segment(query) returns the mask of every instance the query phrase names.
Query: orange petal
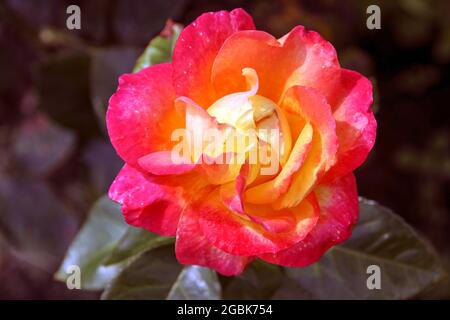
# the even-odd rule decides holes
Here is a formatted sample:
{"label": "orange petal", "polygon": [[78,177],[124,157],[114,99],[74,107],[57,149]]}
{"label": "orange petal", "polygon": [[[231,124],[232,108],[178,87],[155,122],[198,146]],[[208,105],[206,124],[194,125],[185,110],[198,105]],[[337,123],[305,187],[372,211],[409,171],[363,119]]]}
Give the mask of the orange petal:
{"label": "orange petal", "polygon": [[[243,215],[239,213],[231,211],[222,203],[219,192],[216,190],[200,201],[194,204],[192,209],[199,212],[199,222],[202,232],[206,238],[213,246],[233,255],[247,256],[251,256],[264,253],[274,253],[289,247],[306,237],[317,221],[319,211],[313,199],[308,198],[296,207],[279,213],[275,210],[263,214],[256,212]],[[276,226],[282,218],[289,224],[287,229],[286,224],[281,228]],[[295,219],[291,223],[285,219],[287,215]]]}
{"label": "orange petal", "polygon": [[331,44],[322,38],[317,32],[307,31],[304,27],[298,26],[280,40],[278,40],[269,34],[261,31],[249,30],[236,32],[225,41],[214,62],[212,69],[212,81],[218,97],[224,96],[230,93],[242,91],[246,84],[240,76],[241,70],[246,67],[255,69],[260,79],[260,87],[259,94],[277,103],[286,90],[295,85],[302,85],[314,87],[324,94],[330,92],[335,83],[339,82],[339,73],[335,71],[339,69],[336,52]]}
{"label": "orange petal", "polygon": [[358,200],[356,184],[353,174],[350,174],[331,183],[320,185],[315,191],[321,213],[319,220],[308,236],[296,244],[289,248],[276,253],[260,255],[259,258],[272,263],[290,267],[303,267],[315,262],[320,259],[325,252],[334,245],[342,242],[350,236],[352,227],[356,223],[358,214]]}
{"label": "orange petal", "polygon": [[336,89],[336,100],[338,101],[334,107],[334,116],[336,120],[336,129],[339,141],[339,147],[337,153],[337,161],[324,178],[327,182],[350,173],[364,162],[375,141],[377,123],[371,109],[372,99],[372,85],[368,79],[356,72],[344,69],[341,69],[341,83]]}
{"label": "orange petal", "polygon": [[257,204],[263,204],[272,203],[288,190],[289,186],[290,186],[293,174],[298,171],[304,162],[311,147],[313,132],[312,126],[308,123],[306,124],[297,140],[285,165],[275,179],[269,181],[248,189],[245,193],[245,200],[250,203]]}
{"label": "orange petal", "polygon": [[196,19],[195,21],[184,28],[179,37],[175,46],[172,59],[174,84],[177,96],[186,96],[191,98],[202,106],[207,107],[213,103],[217,98],[211,83],[211,69],[215,58],[225,40],[231,35],[240,30],[255,29],[252,19],[243,9],[236,9],[230,12],[225,11],[205,13]]}
{"label": "orange petal", "polygon": [[136,166],[139,158],[152,152],[172,149],[171,135],[173,130],[184,127],[184,118],[177,113],[174,104],[175,94],[172,83],[172,67],[168,62],[146,68],[134,74],[125,74],[120,77],[117,91],[110,99],[106,117],[108,131],[111,141],[117,152],[127,163]]}
{"label": "orange petal", "polygon": [[199,265],[213,269],[223,275],[230,276],[238,274],[242,272],[248,263],[249,263],[255,258],[229,254],[210,244],[203,234],[198,222],[198,212],[188,209],[183,212],[177,230],[177,235],[175,247],[176,256],[179,262],[183,264],[188,264]]}
{"label": "orange petal", "polygon": [[308,87],[296,86],[289,89],[286,93],[281,102],[281,109],[285,110],[289,113],[293,113],[301,116],[301,117],[312,124],[314,130],[311,149],[302,167],[293,175],[292,182],[288,191],[277,201],[276,208],[292,207],[300,203],[311,190],[318,181],[319,178],[334,164],[336,151],[338,146],[335,126],[335,121],[331,113],[331,109],[325,98],[316,90]]}

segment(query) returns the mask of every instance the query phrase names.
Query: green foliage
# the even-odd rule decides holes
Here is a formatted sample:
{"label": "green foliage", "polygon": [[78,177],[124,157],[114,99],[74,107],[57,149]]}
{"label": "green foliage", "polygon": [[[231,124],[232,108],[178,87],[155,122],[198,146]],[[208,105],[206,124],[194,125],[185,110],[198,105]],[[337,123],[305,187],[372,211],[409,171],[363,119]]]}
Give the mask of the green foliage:
{"label": "green foliage", "polygon": [[174,237],[165,237],[159,236],[144,229],[141,229],[130,227],[125,233],[119,240],[113,250],[112,249],[104,264],[109,265],[118,263],[144,252],[148,251],[161,246],[174,243]]}
{"label": "green foliage", "polygon": [[105,290],[102,296],[103,299],[162,299],[166,298],[171,289],[172,285],[176,280],[178,275],[181,271],[183,267],[177,262],[173,253],[174,251],[173,246],[165,246],[144,253],[134,259],[130,259],[124,268]]}
{"label": "green foliage", "polygon": [[[403,219],[396,215],[392,211],[369,200],[361,199],[359,221],[350,238],[342,245],[333,247],[320,261],[306,268],[285,268],[285,276],[289,279],[288,284],[277,292],[277,296],[282,298],[352,299],[405,299],[414,296],[426,288],[443,278],[444,274],[437,257],[427,241],[414,231]],[[366,283],[368,277],[367,268],[370,264],[380,266],[381,274],[381,289],[369,290]]]}
{"label": "green foliage", "polygon": [[196,300],[197,299],[219,299],[221,290],[217,275],[214,271],[206,268],[195,266],[188,266],[184,268],[176,261],[173,245],[166,245],[153,250],[148,251],[130,261],[122,271],[111,283],[104,292],[102,296],[103,299],[131,299],[135,300],[154,299]]}
{"label": "green foliage", "polygon": [[187,266],[182,271],[173,285],[168,295],[167,299],[172,300],[216,300],[221,298],[221,286],[218,280],[217,274],[212,270],[207,268],[196,266]]}
{"label": "green foliage", "polygon": [[170,24],[170,23],[166,26],[166,30],[167,35],[160,35],[152,39],[144,51],[138,59],[134,68],[132,72],[137,72],[142,69],[152,65],[171,61],[173,49],[180,33],[182,29],[180,25],[176,24]]}
{"label": "green foliage", "polygon": [[174,241],[170,238],[157,236],[147,231],[138,229],[127,225],[123,220],[119,205],[110,200],[107,196],[103,196],[94,204],[84,225],[71,245],[61,266],[55,276],[60,280],[65,281],[68,275],[65,270],[71,265],[78,265],[82,271],[81,282],[82,289],[95,290],[102,289],[116,277],[127,260],[146,251]]}
{"label": "green foliage", "polygon": [[118,274],[119,270],[119,265],[103,266],[103,262],[115,246],[119,238],[125,233],[128,228],[123,219],[118,205],[104,196],[93,205],[87,220],[70,247],[62,264],[56,275],[57,279],[65,281],[68,275],[66,271],[69,266],[76,265],[80,267],[81,271],[81,286],[85,289],[103,289],[108,282]]}
{"label": "green foliage", "polygon": [[249,266],[247,268],[243,273],[235,277],[222,279],[224,283],[223,298],[226,299],[270,299],[278,288],[280,287],[283,279],[283,272],[282,267],[264,262],[260,260],[257,260]]}
{"label": "green foliage", "polygon": [[[319,262],[304,268],[285,268],[258,261],[249,266],[244,273],[235,277],[218,277],[213,270],[196,266],[184,267],[178,263],[174,255],[174,238],[158,236],[145,230],[127,226],[122,220],[119,207],[103,196],[94,206],[87,221],[72,245],[57,275],[58,280],[66,280],[65,271],[69,265],[79,265],[82,272],[82,289],[105,289],[102,299],[268,299],[272,298],[283,299],[404,299],[416,296],[442,279],[445,275],[431,246],[404,221],[390,210],[368,200],[360,199],[360,219],[350,239],[343,244],[332,248]],[[381,290],[367,288],[367,280],[369,276],[366,269],[371,265],[378,265],[381,271]]]}

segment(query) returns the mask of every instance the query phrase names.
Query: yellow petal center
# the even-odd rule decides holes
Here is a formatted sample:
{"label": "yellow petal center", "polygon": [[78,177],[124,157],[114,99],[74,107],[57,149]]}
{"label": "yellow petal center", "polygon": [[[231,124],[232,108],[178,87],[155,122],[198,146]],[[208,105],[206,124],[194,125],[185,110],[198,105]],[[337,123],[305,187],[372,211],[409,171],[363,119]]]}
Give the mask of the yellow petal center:
{"label": "yellow petal center", "polygon": [[276,152],[280,163],[283,165],[287,160],[291,147],[291,136],[288,123],[283,113],[273,101],[257,94],[259,87],[259,83],[257,74],[255,70],[251,68],[245,68],[241,71],[247,82],[249,87],[248,91],[234,93],[224,96],[211,105],[207,110],[208,114],[216,118],[219,123],[227,124],[235,128],[240,138],[249,141],[236,144],[235,152],[240,153],[248,151],[253,147],[257,147],[262,145],[253,145],[250,135],[256,135],[260,143],[267,144],[271,147],[272,152]]}

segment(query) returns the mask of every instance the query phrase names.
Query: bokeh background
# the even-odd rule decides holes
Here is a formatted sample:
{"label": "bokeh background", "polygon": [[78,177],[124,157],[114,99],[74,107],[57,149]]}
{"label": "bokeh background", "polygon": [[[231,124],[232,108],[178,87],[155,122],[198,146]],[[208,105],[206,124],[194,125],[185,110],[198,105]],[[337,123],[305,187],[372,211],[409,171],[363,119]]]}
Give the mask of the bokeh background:
{"label": "bokeh background", "polygon": [[[81,299],[98,298],[98,292],[71,291],[53,278],[68,246],[83,222],[92,203],[107,190],[122,164],[107,140],[104,121],[108,98],[116,88],[118,75],[131,71],[137,57],[151,38],[160,33],[168,17],[185,25],[203,12],[243,7],[252,15],[258,28],[280,37],[299,23],[319,32],[336,47],[342,66],[358,71],[371,79],[375,89],[374,109],[378,123],[377,143],[368,160],[356,173],[361,195],[389,207],[402,216],[432,242],[448,267],[450,259],[450,126],[450,2],[445,0],[400,0],[396,1],[268,0],[110,0],[67,1],[63,0],[0,0],[0,299]],[[75,3],[81,7],[81,30],[71,31],[66,28],[66,7]],[[381,7],[381,30],[367,30],[366,25],[366,7],[375,3]],[[449,288],[439,288],[433,293],[433,297],[450,298]]]}

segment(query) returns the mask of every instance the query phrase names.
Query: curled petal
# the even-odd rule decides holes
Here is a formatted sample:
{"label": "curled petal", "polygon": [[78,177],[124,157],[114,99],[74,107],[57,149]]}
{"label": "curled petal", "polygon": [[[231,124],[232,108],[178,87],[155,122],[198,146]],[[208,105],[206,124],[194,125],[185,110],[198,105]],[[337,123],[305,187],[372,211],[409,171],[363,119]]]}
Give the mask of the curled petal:
{"label": "curled petal", "polygon": [[273,109],[277,111],[269,116],[267,116],[257,123],[257,134],[260,140],[266,143],[270,144],[271,148],[277,155],[281,164],[284,165],[286,162],[290,154],[292,146],[292,139],[288,121],[283,111],[280,110],[278,106]]}
{"label": "curled petal", "polygon": [[175,159],[178,155],[171,151],[157,151],[149,154],[138,159],[138,162],[141,168],[148,172],[152,174],[159,175],[183,174],[193,170],[197,165],[191,162],[190,163],[190,159],[179,158]]}
{"label": "curled petal", "polygon": [[218,97],[234,92],[242,91],[245,86],[245,82],[240,76],[241,70],[246,67],[256,70],[260,81],[259,94],[272,100],[278,102],[286,90],[295,85],[309,86],[315,88],[324,94],[330,92],[332,87],[339,81],[339,73],[336,72],[339,68],[336,52],[332,45],[321,37],[317,32],[309,31],[300,26],[295,28],[282,39],[278,40],[269,34],[261,31],[251,30],[237,32],[229,37],[224,43],[215,60],[212,71],[212,81]]}
{"label": "curled petal", "polygon": [[340,78],[340,66],[338,61],[337,54],[332,44],[325,40],[321,35],[314,31],[307,30],[302,26],[297,26],[280,40],[284,46],[288,47],[292,50],[304,50],[304,59],[302,64],[293,71],[286,82],[283,92],[294,86],[298,85],[313,88],[320,92],[328,101],[331,104],[333,100],[333,89],[339,84]]}
{"label": "curled petal", "polygon": [[216,158],[224,153],[224,145],[228,138],[233,135],[233,128],[226,124],[219,123],[215,117],[209,115],[207,111],[190,99],[186,97],[180,97],[176,99],[176,105],[178,110],[185,110],[186,126],[185,134],[188,135],[184,138],[187,140],[186,146],[190,149],[187,151],[188,155],[183,154],[183,156],[188,158],[195,163],[199,162],[204,155],[206,160],[210,158]]}
{"label": "curled petal", "polygon": [[328,167],[336,160],[334,159],[337,148],[336,124],[331,111],[331,108],[327,101],[317,90],[310,87],[296,86],[290,88],[282,99],[280,107],[288,113],[299,115],[307,122],[311,123],[314,128],[321,136],[322,151],[323,159],[327,167]]}
{"label": "curled petal", "polygon": [[260,31],[251,30],[247,31],[240,31],[231,36],[225,41],[214,62],[212,73],[212,82],[219,97],[227,95],[234,92],[240,92],[246,89],[245,79],[240,76],[241,70],[247,67],[255,70],[259,78],[259,94],[275,102],[284,84],[281,79],[287,79],[287,74],[280,75],[280,71],[284,71],[285,67],[283,65],[285,58],[281,45],[274,37],[267,33]]}
{"label": "curled petal", "polygon": [[313,130],[311,125],[308,122],[303,129],[295,144],[293,149],[286,163],[279,174],[274,179],[248,189],[245,193],[245,197],[246,201],[255,204],[271,203],[278,199],[282,194],[286,193],[291,183],[293,175],[298,171],[304,162],[311,147],[312,142]]}
{"label": "curled petal", "polygon": [[293,175],[291,184],[287,192],[278,200],[276,205],[278,208],[291,207],[297,205],[313,188],[319,181],[322,175],[334,164],[337,147],[337,139],[335,126],[335,121],[331,113],[331,109],[325,98],[316,90],[308,87],[296,86],[289,89],[286,93],[281,103],[281,108],[289,113],[299,115],[313,126],[314,130],[312,141],[312,146],[302,167]]}
{"label": "curled petal", "polygon": [[247,129],[255,128],[253,107],[249,100],[253,96],[257,93],[259,84],[258,83],[258,77],[254,69],[248,68],[244,68],[242,71],[242,75],[246,78],[250,88],[246,91],[233,93],[219,99],[208,108],[208,113],[215,118],[221,123],[226,123],[236,128]]}
{"label": "curled petal", "polygon": [[344,69],[342,69],[341,79],[341,83],[336,91],[336,103],[333,114],[336,120],[336,129],[339,141],[336,164],[330,170],[324,178],[330,181],[338,177],[346,175],[350,173],[364,162],[369,152],[372,148],[375,142],[377,124],[371,108],[372,101],[372,85],[368,79],[356,72]]}

